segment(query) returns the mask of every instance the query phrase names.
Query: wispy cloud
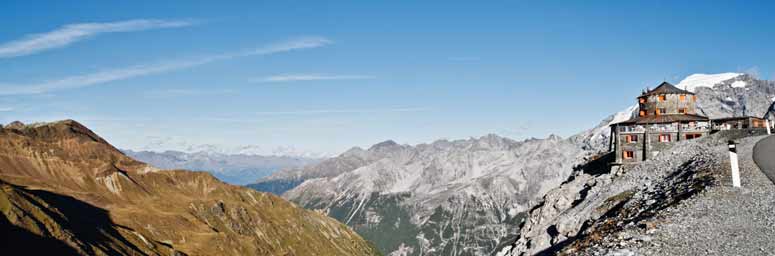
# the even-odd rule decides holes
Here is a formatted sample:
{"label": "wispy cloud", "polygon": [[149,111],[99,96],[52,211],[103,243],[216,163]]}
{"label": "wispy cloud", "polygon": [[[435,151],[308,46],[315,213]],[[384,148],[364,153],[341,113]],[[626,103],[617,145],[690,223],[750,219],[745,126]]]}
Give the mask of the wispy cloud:
{"label": "wispy cloud", "polygon": [[9,112],[14,110],[14,108],[8,107],[0,107],[0,112]]}
{"label": "wispy cloud", "polygon": [[252,56],[265,55],[301,49],[321,47],[333,42],[323,37],[304,37],[268,45],[250,50],[240,52],[208,56],[195,59],[164,62],[146,65],[140,65],[116,69],[106,70],[83,75],[79,75],[53,80],[46,81],[41,83],[23,85],[13,84],[4,84],[0,83],[0,95],[13,95],[36,94],[44,93],[54,91],[92,86],[109,82],[128,79],[143,76],[174,71],[219,61],[242,57]]}
{"label": "wispy cloud", "polygon": [[315,74],[284,74],[282,75],[276,75],[252,80],[255,82],[283,82],[306,81],[335,80],[354,80],[373,79],[376,77],[364,75],[337,75]]}
{"label": "wispy cloud", "polygon": [[102,23],[87,23],[69,24],[52,31],[44,33],[28,35],[21,39],[16,40],[0,44],[0,58],[8,58],[28,55],[51,49],[60,48],[104,33],[127,32],[166,28],[186,27],[196,23],[191,20],[167,20],[145,19],[136,19],[116,22]]}
{"label": "wispy cloud", "polygon": [[190,96],[200,96],[205,95],[209,96],[216,95],[220,95],[236,93],[236,91],[230,89],[216,90],[194,89],[184,88],[179,89],[174,89],[152,90],[147,92],[145,96],[154,97],[167,97]]}

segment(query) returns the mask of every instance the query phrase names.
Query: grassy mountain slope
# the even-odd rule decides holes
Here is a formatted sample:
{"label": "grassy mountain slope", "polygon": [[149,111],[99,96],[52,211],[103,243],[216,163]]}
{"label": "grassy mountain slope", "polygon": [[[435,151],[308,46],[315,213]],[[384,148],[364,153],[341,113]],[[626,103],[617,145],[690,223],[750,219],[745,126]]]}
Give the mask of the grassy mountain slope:
{"label": "grassy mountain slope", "polygon": [[318,213],[301,209],[277,196],[223,183],[206,173],[179,170],[161,171],[126,156],[85,127],[72,120],[52,123],[31,125],[11,125],[0,130],[0,180],[3,180],[0,201],[3,229],[20,242],[7,244],[8,250],[26,251],[36,250],[34,241],[45,241],[60,254],[105,255],[375,255],[377,250],[343,224]]}

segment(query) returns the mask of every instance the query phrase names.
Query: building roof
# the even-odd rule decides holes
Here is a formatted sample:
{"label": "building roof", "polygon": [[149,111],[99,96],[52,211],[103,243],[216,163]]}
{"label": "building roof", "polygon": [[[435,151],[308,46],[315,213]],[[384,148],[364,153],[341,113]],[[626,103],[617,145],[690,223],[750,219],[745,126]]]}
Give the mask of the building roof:
{"label": "building roof", "polygon": [[616,124],[648,124],[669,123],[678,122],[701,121],[708,121],[709,118],[701,115],[685,114],[669,114],[667,115],[652,115],[640,117],[636,117],[629,120],[618,123]]}
{"label": "building roof", "polygon": [[671,84],[667,82],[662,82],[659,86],[652,90],[643,93],[641,96],[647,96],[661,94],[688,94],[693,95],[695,94],[686,90],[680,89]]}

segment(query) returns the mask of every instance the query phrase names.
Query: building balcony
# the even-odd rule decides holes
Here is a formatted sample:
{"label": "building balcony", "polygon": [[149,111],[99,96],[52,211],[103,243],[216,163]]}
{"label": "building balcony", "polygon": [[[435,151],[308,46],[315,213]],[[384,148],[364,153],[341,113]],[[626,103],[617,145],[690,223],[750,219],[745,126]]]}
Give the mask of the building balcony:
{"label": "building balcony", "polygon": [[633,133],[656,132],[705,132],[710,131],[710,125],[705,125],[667,124],[656,124],[654,125],[644,125],[622,126],[618,126],[618,132],[623,133]]}

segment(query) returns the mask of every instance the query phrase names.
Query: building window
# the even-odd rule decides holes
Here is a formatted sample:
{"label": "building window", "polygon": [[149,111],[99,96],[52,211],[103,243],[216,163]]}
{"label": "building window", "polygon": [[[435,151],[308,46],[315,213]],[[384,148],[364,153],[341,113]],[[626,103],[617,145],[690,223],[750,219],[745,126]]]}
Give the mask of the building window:
{"label": "building window", "polygon": [[646,98],[639,98],[639,103],[642,103],[640,104],[645,103],[646,103]]}
{"label": "building window", "polygon": [[624,151],[623,154],[623,158],[626,159],[633,159],[634,157],[634,152],[632,151]]}
{"label": "building window", "polygon": [[646,116],[646,111],[642,110],[639,111],[639,116],[644,117],[642,116]]}
{"label": "building window", "polygon": [[680,95],[680,101],[682,101],[682,102],[686,100],[686,95]]}
{"label": "building window", "polygon": [[701,134],[686,134],[685,137],[687,140],[699,138],[701,137]]}
{"label": "building window", "polygon": [[679,108],[678,110],[679,114],[686,114],[686,108]]}
{"label": "building window", "polygon": [[660,134],[659,137],[659,142],[671,142],[671,135],[669,134]]}
{"label": "building window", "polygon": [[695,101],[697,100],[697,96],[696,95],[692,95],[692,100]]}
{"label": "building window", "polygon": [[656,112],[656,116],[657,115],[667,114],[665,113],[667,112],[665,108],[658,108]]}
{"label": "building window", "polygon": [[659,95],[658,98],[660,102],[665,101],[666,101],[666,95]]}
{"label": "building window", "polygon": [[625,138],[626,142],[629,143],[636,143],[638,140],[638,136],[636,135],[626,135]]}

